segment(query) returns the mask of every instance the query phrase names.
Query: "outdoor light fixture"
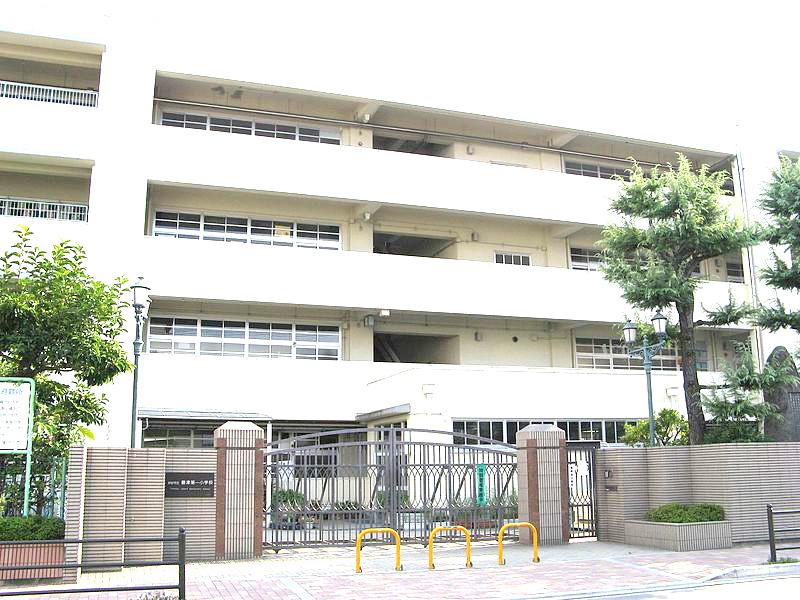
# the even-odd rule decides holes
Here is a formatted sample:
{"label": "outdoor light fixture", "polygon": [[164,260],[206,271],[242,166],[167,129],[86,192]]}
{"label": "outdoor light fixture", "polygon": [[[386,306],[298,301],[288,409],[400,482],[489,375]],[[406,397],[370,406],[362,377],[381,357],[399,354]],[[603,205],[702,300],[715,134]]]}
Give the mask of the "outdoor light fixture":
{"label": "outdoor light fixture", "polygon": [[651,320],[655,332],[656,342],[652,344],[648,344],[648,340],[645,336],[642,346],[638,348],[634,347],[637,341],[637,327],[629,319],[623,326],[623,337],[630,356],[641,356],[646,377],[649,425],[649,440],[650,446],[655,446],[655,431],[653,407],[651,373],[652,369],[652,358],[666,343],[667,334],[666,329],[668,319],[658,310]]}
{"label": "outdoor light fixture", "polygon": [[365,327],[369,328],[373,328],[375,324],[375,316],[373,315],[368,315],[364,317],[364,321],[363,322]]}
{"label": "outdoor light fixture", "polygon": [[149,295],[150,287],[145,284],[141,275],[138,279],[131,287],[133,295],[133,301],[132,305],[135,313],[135,338],[133,343],[134,351],[134,362],[132,404],[131,435],[131,448],[136,448],[137,405],[139,362],[139,358],[143,344],[142,335],[142,327],[147,316],[150,300]]}

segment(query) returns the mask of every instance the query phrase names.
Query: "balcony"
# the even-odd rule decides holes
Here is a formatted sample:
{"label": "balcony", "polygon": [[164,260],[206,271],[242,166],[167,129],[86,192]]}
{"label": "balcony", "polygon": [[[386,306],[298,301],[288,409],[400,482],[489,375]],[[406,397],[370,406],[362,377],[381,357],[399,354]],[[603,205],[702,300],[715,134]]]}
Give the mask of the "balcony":
{"label": "balcony", "polygon": [[[643,373],[550,368],[420,365],[341,361],[325,362],[146,354],[141,357],[140,406],[141,410],[220,412],[220,400],[224,399],[226,412],[267,414],[273,419],[318,421],[355,419],[357,414],[408,404],[412,413],[427,413],[433,401],[444,420],[487,416],[487,402],[492,404],[491,414],[498,418],[601,418],[638,419],[647,417],[647,407]],[[653,374],[655,408],[673,408],[684,412],[680,372]],[[713,373],[699,373],[703,383],[711,383],[718,375]]]}
{"label": "balcony", "polygon": [[608,210],[610,199],[617,194],[620,185],[615,181],[576,176],[557,172],[470,161],[345,146],[305,143],[295,141],[152,125],[150,133],[149,151],[142,158],[150,181],[293,194],[350,201],[449,210],[467,213],[502,215],[553,223],[606,224],[613,218]]}
{"label": "balcony", "polygon": [[94,90],[83,90],[70,88],[30,84],[18,82],[0,80],[0,98],[5,98],[62,104],[67,104],[77,106],[95,107],[97,104],[98,92]]}
{"label": "balcony", "polygon": [[[382,308],[396,311],[607,323],[617,323],[632,311],[621,298],[618,288],[604,280],[602,274],[554,267],[520,267],[465,260],[452,260],[346,251],[330,251],[146,237],[141,240],[139,267],[151,282],[155,295],[165,298],[203,299],[224,302],[280,304],[338,308],[369,311]],[[700,306],[713,307],[727,302],[729,289],[739,301],[746,299],[748,287],[722,282],[703,282],[697,296],[697,317],[703,315]],[[226,265],[223,270],[214,265]]]}

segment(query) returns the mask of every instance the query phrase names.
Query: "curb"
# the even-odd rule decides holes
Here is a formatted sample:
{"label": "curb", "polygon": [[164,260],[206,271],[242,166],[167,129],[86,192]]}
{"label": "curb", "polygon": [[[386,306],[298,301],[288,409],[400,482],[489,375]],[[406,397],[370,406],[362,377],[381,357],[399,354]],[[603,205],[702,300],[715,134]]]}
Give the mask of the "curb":
{"label": "curb", "polygon": [[729,568],[717,573],[698,580],[701,583],[726,580],[756,577],[783,576],[800,575],[800,563],[788,563],[784,564],[758,565]]}

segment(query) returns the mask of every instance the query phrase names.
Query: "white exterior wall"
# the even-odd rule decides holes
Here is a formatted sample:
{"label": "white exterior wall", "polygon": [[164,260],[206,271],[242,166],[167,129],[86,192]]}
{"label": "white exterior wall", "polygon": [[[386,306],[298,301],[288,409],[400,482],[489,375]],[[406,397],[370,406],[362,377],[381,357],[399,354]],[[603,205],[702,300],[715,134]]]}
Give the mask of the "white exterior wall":
{"label": "white exterior wall", "polygon": [[[145,274],[157,300],[215,301],[233,307],[273,304],[349,311],[355,321],[377,309],[480,318],[530,319],[569,328],[582,324],[614,324],[633,313],[602,275],[568,270],[564,225],[602,226],[612,221],[607,205],[620,186],[615,182],[562,174],[552,152],[531,154],[529,169],[469,160],[462,160],[378,151],[355,145],[337,147],[153,126],[153,87],[157,70],[394,101],[534,122],[540,118],[531,105],[481,104],[459,89],[433,91],[400,78],[391,84],[365,75],[345,55],[333,54],[343,68],[323,68],[317,52],[313,61],[281,51],[281,60],[264,63],[263,56],[280,49],[259,47],[264,37],[236,34],[237,44],[209,43],[199,31],[176,29],[163,20],[124,11],[87,13],[84,20],[42,16],[19,6],[2,25],[9,31],[104,45],[98,107],[90,108],[0,99],[0,149],[4,160],[42,160],[91,168],[90,217],[88,224],[27,220],[42,248],[66,237],[86,243],[91,269],[101,279]],[[265,413],[280,419],[353,419],[355,414],[411,402],[413,422],[446,424],[449,418],[635,418],[645,416],[644,382],[640,372],[586,372],[565,366],[566,341],[518,367],[393,365],[371,363],[371,336],[362,328],[349,328],[349,362],[272,364],[245,359],[144,355],[141,362],[140,404],[143,408],[226,409]],[[222,245],[145,237],[147,182],[308,196],[336,211],[353,251],[329,252]],[[463,219],[488,219],[477,243],[462,243],[449,260],[370,254],[371,228],[353,220],[363,204],[383,206],[374,219],[391,225],[393,210],[437,210],[431,221],[451,219],[464,242],[472,226]],[[125,445],[128,436],[131,376],[126,374],[108,387],[111,414],[98,442]],[[745,152],[749,204],[775,160],[775,147],[763,145]],[[697,307],[724,304],[730,290],[739,300],[753,296],[751,286],[714,281],[702,284]],[[520,270],[485,262],[489,242],[511,251],[530,250],[536,266]],[[655,375],[656,406],[683,407],[679,373]],[[696,128],[682,138],[676,131],[666,142],[724,151],[732,146],[726,137],[703,136]],[[1,217],[0,247],[6,247],[17,220]],[[509,228],[514,241],[500,240],[499,216],[519,219]],[[778,340],[796,344],[796,335],[762,336],[765,355]],[[515,153],[503,151],[497,159],[516,163]],[[142,43],[140,21],[148,27],[147,43]],[[574,125],[590,128],[583,113]],[[517,240],[528,235],[534,240],[528,247]],[[493,149],[480,146],[477,160]],[[633,135],[627,123],[619,133]]]}

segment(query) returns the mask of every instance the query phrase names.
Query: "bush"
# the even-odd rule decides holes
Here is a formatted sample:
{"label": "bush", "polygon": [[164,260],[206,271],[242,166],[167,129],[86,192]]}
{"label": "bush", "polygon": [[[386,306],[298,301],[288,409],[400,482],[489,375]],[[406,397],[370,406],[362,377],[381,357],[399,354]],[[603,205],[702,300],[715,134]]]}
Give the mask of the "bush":
{"label": "bush", "polygon": [[687,505],[675,503],[660,506],[647,512],[645,516],[646,520],[655,522],[672,523],[695,523],[702,522],[721,521],[725,519],[724,509],[721,506],[713,504],[701,504]]}
{"label": "bush", "polygon": [[35,516],[27,517],[0,517],[0,541],[56,540],[64,538],[64,522],[59,518]]}

